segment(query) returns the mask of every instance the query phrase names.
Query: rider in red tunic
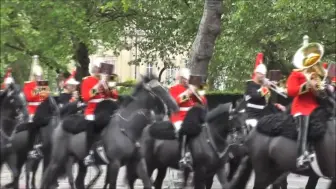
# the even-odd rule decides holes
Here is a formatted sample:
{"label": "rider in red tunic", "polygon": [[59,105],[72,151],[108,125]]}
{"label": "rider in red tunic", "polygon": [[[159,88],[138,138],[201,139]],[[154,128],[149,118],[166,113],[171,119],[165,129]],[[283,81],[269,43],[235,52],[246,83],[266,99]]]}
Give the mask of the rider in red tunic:
{"label": "rider in red tunic", "polygon": [[[38,62],[38,56],[36,55],[34,56],[33,57],[33,63],[31,72],[30,81],[25,82],[23,87],[23,91],[25,95],[27,102],[27,107],[29,115],[29,122],[33,122],[33,118],[37,109],[38,106],[48,97],[50,92],[49,87],[44,85],[42,87],[42,83],[38,84],[38,82],[43,82],[42,79],[43,72],[41,67]],[[38,159],[44,156],[41,150],[42,144],[38,143],[34,145],[33,150],[29,152],[29,157],[36,158]]]}
{"label": "rider in red tunic", "polygon": [[309,117],[312,112],[319,106],[315,93],[313,92],[317,90],[317,82],[315,79],[307,80],[305,73],[310,73],[314,72],[314,67],[308,67],[316,63],[312,62],[316,59],[312,58],[320,55],[312,53],[307,57],[312,57],[304,61],[303,65],[309,68],[305,69],[297,69],[292,72],[289,77],[287,81],[287,91],[289,96],[293,98],[291,113],[294,117],[299,127],[298,146],[299,144],[298,152],[299,156],[297,159],[297,168],[305,168],[307,163],[309,162],[308,156],[309,154],[307,150],[307,136],[309,124]]}
{"label": "rider in red tunic", "polygon": [[24,93],[27,101],[27,107],[29,115],[29,122],[32,122],[36,111],[38,106],[49,96],[49,92],[48,86],[43,86],[43,90],[40,89],[42,89],[38,84],[37,82],[42,80],[42,76],[43,74],[41,66],[38,65],[38,56],[36,55],[33,57],[35,62],[33,62],[31,80],[24,83],[23,90]]}
{"label": "rider in red tunic", "polygon": [[81,94],[83,99],[87,104],[87,106],[84,113],[87,120],[94,120],[94,112],[97,105],[97,104],[105,99],[109,99],[116,100],[118,99],[118,93],[116,89],[108,83],[107,78],[101,78],[100,80],[99,71],[100,65],[103,61],[100,59],[96,60],[95,61],[91,66],[91,76],[88,76],[84,78],[83,79],[81,87]]}
{"label": "rider in red tunic", "polygon": [[[189,84],[190,72],[190,70],[186,68],[181,68],[183,69],[180,69],[177,77],[178,83],[170,88],[169,91],[172,96],[180,107],[180,110],[174,114],[172,114],[170,118],[175,128],[176,133],[178,133],[181,128],[182,123],[188,111],[197,103],[201,103],[205,105],[207,103],[204,94],[199,94],[196,90],[195,86]],[[188,160],[186,159],[190,159],[190,155],[189,153],[187,154],[182,154],[182,159],[180,160],[180,164],[184,166],[190,166]],[[183,136],[182,152],[183,150],[184,152],[185,142],[185,136]],[[198,93],[199,98],[194,95]]]}
{"label": "rider in red tunic", "polygon": [[[109,82],[103,75],[99,74],[99,70],[101,65],[105,60],[98,58],[89,65],[90,72],[91,76],[86,76],[88,77],[83,78],[81,86],[81,93],[83,101],[87,103],[87,106],[84,113],[85,115],[85,119],[91,121],[95,120],[94,112],[98,103],[106,99],[111,99],[116,101],[118,98],[118,93],[115,87],[115,83]],[[94,164],[93,150],[91,149],[88,156],[84,159],[85,165]]]}
{"label": "rider in red tunic", "polygon": [[12,76],[12,69],[10,68],[8,68],[6,74],[5,74],[3,83],[1,85],[1,90],[5,90],[11,83],[14,83],[14,80]]}

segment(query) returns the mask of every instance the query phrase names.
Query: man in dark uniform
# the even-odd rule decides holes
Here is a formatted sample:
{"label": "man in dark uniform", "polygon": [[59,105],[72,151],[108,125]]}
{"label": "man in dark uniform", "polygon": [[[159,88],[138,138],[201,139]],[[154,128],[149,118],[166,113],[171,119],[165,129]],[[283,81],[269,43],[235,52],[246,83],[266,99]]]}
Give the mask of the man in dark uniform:
{"label": "man in dark uniform", "polygon": [[[266,66],[262,63],[263,56],[262,52],[257,55],[255,69],[253,74],[252,79],[247,82],[247,86],[245,94],[245,101],[247,102],[246,107],[246,112],[248,116],[248,119],[246,120],[246,124],[254,128],[257,124],[257,120],[271,112],[267,111],[266,106],[270,105],[269,100],[271,93],[269,89],[270,85],[269,81],[267,81],[265,77],[267,72],[267,70]],[[286,108],[280,104],[274,104],[276,108],[277,108],[282,111],[286,111]]]}
{"label": "man in dark uniform", "polygon": [[74,101],[78,100],[79,97],[78,92],[76,89],[79,82],[75,80],[75,77],[76,71],[73,71],[71,75],[63,82],[63,90],[59,97],[59,103],[60,107],[61,107],[70,102],[74,102]]}

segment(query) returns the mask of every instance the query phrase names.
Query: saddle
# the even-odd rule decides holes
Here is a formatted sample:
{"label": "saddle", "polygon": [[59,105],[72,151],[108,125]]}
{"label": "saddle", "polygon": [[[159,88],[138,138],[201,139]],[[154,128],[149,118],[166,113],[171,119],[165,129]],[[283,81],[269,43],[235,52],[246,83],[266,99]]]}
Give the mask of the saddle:
{"label": "saddle", "polygon": [[149,128],[149,133],[154,139],[163,140],[175,140],[176,138],[175,130],[173,125],[171,121],[157,121],[159,122],[154,122]]}
{"label": "saddle", "polygon": [[70,133],[73,134],[77,134],[88,130],[86,129],[90,126],[91,122],[85,119],[84,115],[78,114],[73,114],[75,115],[71,115],[64,118],[63,122],[62,127],[65,131]]}
{"label": "saddle", "polygon": [[[259,119],[257,126],[257,131],[268,136],[274,137],[278,136],[282,136],[292,140],[297,140],[298,132],[296,124],[294,118],[290,114],[283,113],[278,113],[265,116]],[[308,134],[307,138],[308,142],[312,142],[317,141],[323,138],[325,133],[327,129],[326,123],[330,118],[329,114],[322,108],[318,108],[311,114],[310,118]]]}

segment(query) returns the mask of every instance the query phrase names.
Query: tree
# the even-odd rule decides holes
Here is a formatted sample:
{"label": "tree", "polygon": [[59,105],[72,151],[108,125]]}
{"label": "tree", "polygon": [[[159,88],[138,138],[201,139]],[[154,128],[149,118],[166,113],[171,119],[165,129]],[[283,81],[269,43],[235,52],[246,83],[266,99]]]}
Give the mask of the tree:
{"label": "tree", "polygon": [[[214,83],[225,83],[228,89],[243,89],[245,80],[250,79],[253,69],[255,57],[258,52],[263,52],[265,56],[265,62],[269,70],[272,69],[280,69],[285,75],[289,73],[293,67],[291,63],[292,57],[302,44],[302,37],[306,35],[310,36],[310,41],[322,43],[325,47],[325,51],[324,61],[334,60],[336,50],[336,10],[335,1],[308,1],[304,0],[296,1],[281,0],[273,1],[249,1],[240,0],[232,2],[229,1],[225,3],[225,14],[222,19],[222,23],[225,27],[216,44],[214,57],[211,62],[209,70],[210,78],[219,78]],[[220,77],[225,73],[227,77]]]}
{"label": "tree", "polygon": [[215,42],[220,33],[221,23],[221,17],[223,13],[222,4],[223,6],[223,0],[205,0],[204,5],[204,9],[202,18],[200,23],[198,32],[193,44],[190,59],[190,63],[191,71],[192,75],[199,76],[206,76],[207,74],[208,68],[213,52],[215,46]]}

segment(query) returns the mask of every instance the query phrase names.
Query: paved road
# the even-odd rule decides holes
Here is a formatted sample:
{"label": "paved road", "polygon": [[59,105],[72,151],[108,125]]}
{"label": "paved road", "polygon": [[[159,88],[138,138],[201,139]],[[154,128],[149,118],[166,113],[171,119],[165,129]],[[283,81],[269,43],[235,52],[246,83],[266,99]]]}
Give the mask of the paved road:
{"label": "paved road", "polygon": [[[297,175],[290,175],[288,178],[288,182],[289,184],[288,189],[303,189],[306,183],[308,178],[302,176],[298,177]],[[164,184],[164,188],[168,188],[171,189],[176,188],[177,183],[176,180],[177,175],[177,171],[171,170],[170,169],[165,180]],[[11,181],[11,175],[7,168],[3,166],[3,172],[2,170],[1,176],[0,185],[3,186]],[[119,188],[123,189],[128,187],[123,183],[124,173],[124,168],[122,168],[119,173],[118,182],[118,188]],[[318,185],[316,189],[327,189],[329,182],[329,181],[324,179],[320,179]],[[60,184],[59,188],[62,189],[67,189],[69,188],[68,181],[64,179],[60,180],[59,179]],[[104,183],[105,174],[100,178],[95,186],[95,188],[102,188],[102,187]],[[94,176],[95,172],[94,170],[90,168],[86,178],[86,182],[90,182],[88,181]],[[20,188],[25,188],[25,177],[21,175],[20,182]],[[215,182],[213,186],[214,189],[218,189],[221,187],[216,179]],[[248,185],[248,189],[252,189],[253,183],[252,178],[249,183]],[[40,166],[38,174],[38,186],[39,184],[39,180],[41,176],[41,166]],[[142,188],[141,182],[137,180],[136,184],[137,188]],[[77,170],[76,166],[73,170]]]}

